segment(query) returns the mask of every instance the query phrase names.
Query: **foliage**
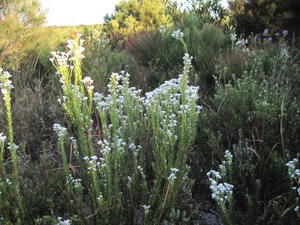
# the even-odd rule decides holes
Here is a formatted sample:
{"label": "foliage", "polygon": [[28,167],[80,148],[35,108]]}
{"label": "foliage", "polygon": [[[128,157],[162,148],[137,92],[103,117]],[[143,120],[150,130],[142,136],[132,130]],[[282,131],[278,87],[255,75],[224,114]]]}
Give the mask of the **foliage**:
{"label": "foliage", "polygon": [[[281,206],[279,202],[286,198],[280,194],[288,192],[287,182],[278,182],[287,179],[284,164],[284,159],[297,153],[294,140],[300,139],[294,130],[299,128],[298,119],[293,120],[291,125],[289,121],[292,117],[299,118],[299,114],[294,111],[294,104],[300,105],[294,97],[293,82],[299,82],[299,69],[293,55],[289,50],[285,41],[272,45],[267,41],[260,43],[260,47],[254,42],[247,46],[236,48],[242,48],[248,56],[244,65],[244,72],[240,74],[228,74],[229,68],[223,68],[216,77],[216,92],[209,104],[203,111],[200,117],[200,121],[203,126],[203,137],[208,139],[207,144],[214,159],[223,157],[221,149],[233,149],[233,183],[236,188],[234,195],[238,205],[247,212],[247,224],[253,224],[258,218],[271,223],[282,220],[289,205]],[[261,213],[265,203],[269,204],[263,217]],[[289,77],[290,72],[296,76]]]}
{"label": "foliage", "polygon": [[[92,203],[89,207],[96,213],[93,221],[99,224],[118,224],[122,221],[134,221],[140,216],[144,224],[159,224],[166,219],[170,219],[168,215],[174,209],[179,209],[177,204],[182,200],[178,194],[182,191],[188,191],[189,180],[187,176],[188,170],[186,163],[189,147],[192,143],[196,131],[197,109],[196,103],[197,97],[197,88],[188,86],[188,74],[191,64],[189,56],[185,56],[184,71],[182,76],[176,80],[171,80],[152,92],[146,94],[146,98],[140,97],[141,90],[129,87],[129,77],[125,74],[112,74],[109,85],[109,95],[105,97],[98,93],[93,96],[94,85],[89,77],[82,78],[82,73],[79,66],[82,56],[81,38],[68,43],[69,53],[56,53],[52,61],[61,75],[60,79],[63,84],[63,92],[66,97],[62,100],[62,104],[75,130],[75,134],[78,139],[78,151],[77,156],[83,170],[78,171],[81,175],[88,176],[89,181],[83,178],[85,188],[90,190],[88,197]],[[100,126],[95,132],[100,132],[97,139],[93,141],[92,128],[93,124],[91,119],[93,99],[99,112]],[[67,162],[65,158],[64,145],[65,128],[56,125],[57,132],[60,140],[64,169],[67,180],[70,175]],[[100,147],[100,151],[93,145],[96,141]],[[71,59],[72,65],[65,64]],[[137,215],[140,210],[143,215]],[[71,191],[68,187],[67,192]]]}
{"label": "foliage", "polygon": [[131,37],[140,33],[146,32],[159,29],[162,26],[167,26],[171,24],[170,18],[167,14],[166,9],[166,5],[164,0],[127,0],[122,0],[116,7],[115,13],[111,16],[106,18],[105,25],[105,30],[108,32],[109,36],[115,40],[125,40]]}
{"label": "foliage", "polygon": [[85,41],[84,45],[85,47],[85,57],[83,61],[83,71],[85,75],[90,77],[95,80],[94,85],[96,90],[101,91],[101,92],[105,90],[109,80],[109,76],[107,76],[113,72],[124,71],[130,71],[135,68],[135,64],[129,55],[124,51],[120,51],[113,49],[111,45],[109,40],[104,32],[98,27],[86,27],[83,31],[83,37]]}
{"label": "foliage", "polygon": [[224,18],[225,14],[225,10],[222,6],[221,4],[221,0],[192,0],[187,2],[191,3],[189,5],[188,3],[187,11],[191,14],[195,14],[198,18],[200,23],[204,24],[209,23],[218,23],[220,24]]}
{"label": "foliage", "polygon": [[0,2],[1,7],[0,12],[0,62],[2,66],[11,67],[17,67],[20,60],[24,55],[30,49],[34,46],[33,40],[37,38],[39,35],[36,28],[44,22],[45,18],[45,14],[42,12],[40,3],[36,0],[6,0]]}
{"label": "foliage", "polygon": [[[299,224],[299,164],[300,120],[299,104],[300,82],[299,51],[292,41],[291,31],[270,25],[271,29],[261,28],[255,36],[236,35],[224,22],[223,9],[218,7],[220,1],[195,1],[188,9],[180,11],[176,4],[164,1],[165,16],[172,21],[174,26],[157,27],[127,37],[122,49],[105,31],[102,25],[73,27],[42,27],[31,29],[39,33],[24,50],[16,57],[9,57],[2,65],[9,66],[10,74],[1,70],[0,79],[0,224],[136,224],[170,224],[175,225],[206,224],[198,220],[205,212],[219,214],[223,224]],[[67,52],[60,52],[64,47],[62,43],[67,39]],[[76,33],[83,32],[84,42]],[[187,52],[195,57],[185,55],[183,64],[181,58]],[[267,21],[267,17],[261,17],[258,21]],[[200,85],[199,99],[198,88],[189,84]],[[198,103],[203,107],[200,115]],[[70,39],[75,32],[75,40]],[[129,83],[140,88],[131,87]],[[213,209],[216,204],[218,212]]]}
{"label": "foliage", "polygon": [[82,32],[84,28],[80,27],[81,26],[75,27],[71,26],[63,27],[57,27],[53,26],[51,27],[39,27],[36,31],[40,34],[39,38],[34,41],[35,43],[35,48],[30,49],[30,54],[36,54],[38,57],[38,63],[40,64],[48,70],[51,68],[51,63],[49,62],[50,52],[54,50],[62,50],[65,42],[65,40],[70,39],[73,35],[74,33],[78,32]]}
{"label": "foliage", "polygon": [[248,35],[252,33],[258,33],[262,32],[266,27],[276,32],[284,30],[288,30],[292,33],[299,34],[299,20],[300,22],[299,14],[300,4],[298,0],[287,0],[283,1],[279,0],[229,0],[230,11],[229,13],[233,20],[233,22],[239,34],[244,34]]}
{"label": "foliage", "polygon": [[[194,78],[197,82],[202,84],[204,91],[206,91],[212,87],[212,76],[215,71],[216,64],[219,57],[220,53],[230,46],[230,42],[229,35],[213,24],[198,25],[193,23],[197,21],[194,17],[194,15],[189,15],[192,19],[188,20],[186,24],[182,25],[183,39],[183,43],[172,37],[172,30],[166,30],[162,29],[160,32],[156,31],[139,36],[136,38],[127,42],[126,48],[136,59],[139,64],[149,69],[149,72],[146,77],[147,83],[153,87],[176,74],[177,66],[180,62],[180,55],[187,51],[194,56],[193,65],[194,69],[197,74]],[[162,71],[170,71],[169,77],[163,77],[160,75]]]}

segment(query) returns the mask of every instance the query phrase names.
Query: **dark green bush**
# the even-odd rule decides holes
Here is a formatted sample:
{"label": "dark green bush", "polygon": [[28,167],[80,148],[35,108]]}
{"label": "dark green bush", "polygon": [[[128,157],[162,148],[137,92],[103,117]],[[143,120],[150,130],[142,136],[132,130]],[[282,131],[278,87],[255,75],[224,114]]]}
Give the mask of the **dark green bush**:
{"label": "dark green bush", "polygon": [[[247,216],[249,224],[253,224],[259,217],[266,222],[283,221],[282,214],[288,208],[288,204],[281,206],[271,207],[270,202],[275,205],[279,201],[285,199],[285,195],[289,190],[284,162],[298,153],[297,148],[299,141],[299,109],[299,92],[297,93],[295,83],[299,83],[299,74],[298,56],[282,41],[275,44],[264,42],[259,47],[252,44],[243,50],[246,60],[240,68],[235,71],[244,70],[241,74],[231,74],[234,70],[229,59],[227,65],[222,67],[222,63],[218,67],[219,71],[215,77],[215,93],[212,98],[202,98],[206,106],[200,116],[201,125],[200,137],[208,141],[201,148],[210,153],[214,163],[221,159],[224,149],[232,149],[234,157],[234,172],[235,198],[240,208]],[[232,54],[238,54],[239,49],[235,49]],[[264,216],[262,210],[266,210]]]}
{"label": "dark green bush", "polygon": [[89,76],[94,79],[95,89],[98,91],[104,91],[109,80],[109,78],[112,72],[119,72],[123,70],[129,71],[133,66],[134,62],[125,52],[115,49],[114,51],[110,45],[109,40],[101,30],[97,27],[86,27],[84,30],[83,37],[85,41],[84,45],[85,49],[85,59],[83,63],[83,73],[87,76]]}
{"label": "dark green bush", "polygon": [[[157,31],[141,35],[137,38],[132,40],[127,43],[126,48],[135,58],[139,64],[146,68],[149,73],[145,79],[151,83],[155,80],[158,84],[167,79],[174,77],[179,68],[174,65],[181,65],[180,58],[186,50],[180,41],[175,39],[171,35],[174,30],[167,30],[165,31]],[[195,19],[190,20],[186,20],[187,24],[182,25],[184,36],[183,38],[189,54],[193,56],[193,65],[197,75],[195,78],[204,90],[207,90],[211,88],[213,83],[213,76],[219,55],[229,47],[231,43],[228,34],[218,27],[216,25],[210,24],[199,25],[194,23]],[[170,77],[161,77],[159,74],[164,71],[170,72]],[[189,17],[193,18],[196,16],[190,13]],[[154,82],[154,87],[157,86]]]}

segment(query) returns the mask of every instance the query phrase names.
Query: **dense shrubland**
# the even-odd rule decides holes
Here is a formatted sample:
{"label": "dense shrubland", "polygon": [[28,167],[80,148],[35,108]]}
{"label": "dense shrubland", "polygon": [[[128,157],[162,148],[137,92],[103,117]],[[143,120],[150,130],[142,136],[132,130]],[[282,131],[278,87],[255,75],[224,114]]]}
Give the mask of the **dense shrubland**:
{"label": "dense shrubland", "polygon": [[[241,32],[237,16],[249,13],[241,8],[242,1],[233,1],[236,7],[228,12],[220,6],[219,1],[195,1],[183,12],[172,1],[161,1],[162,13],[153,11],[153,15],[147,14],[154,2],[149,0],[140,13],[134,13],[141,2],[133,0],[119,4],[115,15],[109,17],[103,26],[59,27],[33,27],[40,30],[38,38],[23,49],[12,49],[12,53],[21,52],[16,59],[13,54],[1,61],[0,78],[0,224],[208,224],[209,221],[199,220],[199,214],[207,209],[201,203],[215,207],[223,224],[298,224],[300,218],[299,153],[300,131],[300,81],[299,50],[296,45],[298,36],[293,35],[294,23],[277,24],[273,14],[268,18],[257,19],[263,27],[250,34]],[[10,51],[2,44],[0,55]],[[159,16],[156,23],[150,23],[152,16]],[[1,18],[0,28],[9,22]],[[1,36],[0,44],[8,40]],[[121,26],[112,26],[122,22],[126,23]]]}

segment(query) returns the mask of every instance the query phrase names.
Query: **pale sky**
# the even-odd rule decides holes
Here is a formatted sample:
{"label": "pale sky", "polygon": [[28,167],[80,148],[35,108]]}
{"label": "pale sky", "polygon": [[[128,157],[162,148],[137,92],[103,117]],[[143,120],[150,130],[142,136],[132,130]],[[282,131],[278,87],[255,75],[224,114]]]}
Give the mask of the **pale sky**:
{"label": "pale sky", "polygon": [[46,25],[77,25],[86,24],[84,25],[93,24],[98,24],[103,22],[103,18],[107,13],[110,14],[114,12],[114,7],[119,0],[40,0],[44,9],[48,10],[47,16],[47,20]]}
{"label": "pale sky", "polygon": [[[114,12],[114,6],[121,0],[40,0],[44,9],[47,10],[47,20],[46,25],[79,25],[83,24],[85,25],[94,24],[98,24],[103,23],[103,19],[106,14],[110,14]],[[221,1],[225,2],[228,0],[223,0]],[[178,0],[183,1],[185,0]]]}

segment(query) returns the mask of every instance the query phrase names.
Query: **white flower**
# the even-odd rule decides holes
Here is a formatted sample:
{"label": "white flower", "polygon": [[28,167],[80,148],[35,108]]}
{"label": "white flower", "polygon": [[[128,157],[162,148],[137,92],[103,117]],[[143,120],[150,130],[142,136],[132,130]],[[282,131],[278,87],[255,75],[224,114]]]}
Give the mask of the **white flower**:
{"label": "white flower", "polygon": [[117,73],[112,73],[111,78],[112,81],[114,81],[118,82],[120,80],[121,76]]}
{"label": "white flower", "polygon": [[103,195],[101,193],[97,198],[97,199],[99,202],[102,198],[103,200]]}
{"label": "white flower", "polygon": [[142,174],[143,172],[143,168],[141,166],[137,166],[137,168]]}
{"label": "white flower", "polygon": [[180,29],[177,30],[176,30],[171,34],[171,38],[172,37],[178,40],[182,38],[183,38],[184,34],[183,31],[182,33]]}
{"label": "white flower", "polygon": [[161,34],[162,33],[166,33],[167,31],[167,27],[165,26],[161,26],[159,30]]}
{"label": "white flower", "polygon": [[288,169],[288,174],[291,180],[295,179],[298,175],[299,173],[297,169],[296,171],[296,165],[298,164],[298,160],[299,159],[295,158],[294,159],[286,163],[286,165]]}
{"label": "white flower", "polygon": [[176,173],[180,170],[176,168],[171,168],[171,170],[170,168],[171,172]]}
{"label": "white flower", "polygon": [[233,157],[233,156],[229,150],[226,150],[225,152],[225,156],[226,162],[230,165],[231,165]]}
{"label": "white flower", "polygon": [[9,93],[11,92],[9,91],[15,87],[12,85],[11,79],[10,81],[11,76],[7,71],[3,71],[2,67],[1,69],[0,67],[0,88],[3,95],[5,96]]}
{"label": "white flower", "polygon": [[234,44],[237,46],[242,47],[246,47],[247,43],[248,45],[248,40],[246,39],[240,39]]}
{"label": "white flower", "polygon": [[71,221],[69,219],[65,220],[64,221],[62,217],[58,217],[57,220],[58,218],[58,223],[55,225],[71,225]]}
{"label": "white flower", "polygon": [[96,156],[91,156],[91,158],[90,156],[91,160],[95,161],[99,158]]}
{"label": "white flower", "polygon": [[177,178],[175,174],[173,173],[171,173],[169,177],[167,179],[170,181],[172,181],[176,179]]}
{"label": "white flower", "polygon": [[61,138],[65,136],[66,136],[67,132],[67,128],[63,127],[59,124],[55,123],[54,125],[53,123],[53,128],[54,130],[57,134],[59,138]]}
{"label": "white flower", "polygon": [[93,83],[93,79],[92,81],[91,77],[85,77],[82,81],[85,86],[89,89],[94,89]]}
{"label": "white flower", "polygon": [[289,52],[287,48],[282,48],[280,54],[281,57],[285,59],[288,59],[289,57]]}
{"label": "white flower", "polygon": [[84,156],[86,157],[82,157],[84,158],[82,159],[86,161],[88,165],[87,169],[90,171],[97,171],[97,167],[101,166],[100,165],[100,163],[96,161],[99,159],[97,156]]}
{"label": "white flower", "polygon": [[148,205],[144,205],[142,206],[144,210],[145,215],[146,214],[148,214],[150,209],[150,206]]}
{"label": "white flower", "polygon": [[225,160],[227,161],[223,161],[221,165],[219,165],[221,172],[216,171],[214,170],[210,170],[207,174],[210,184],[210,188],[212,192],[212,193],[211,197],[219,203],[224,205],[226,201],[227,201],[232,197],[233,191],[234,186],[231,184],[219,181],[226,175],[226,166],[230,165],[232,161],[232,154],[228,151],[230,150],[226,150],[225,153]]}
{"label": "white flower", "polygon": [[8,143],[8,148],[12,150],[12,149],[16,150],[19,149],[19,146],[14,143],[10,144],[12,143]]}
{"label": "white flower", "polygon": [[0,133],[0,143],[5,141],[7,137],[4,135],[2,134],[4,133]]}
{"label": "white flower", "polygon": [[207,174],[208,177],[214,178],[218,180],[222,178],[220,174],[220,172],[214,170],[210,170]]}
{"label": "white flower", "polygon": [[237,40],[237,36],[234,32],[233,34],[230,34],[230,37],[231,41],[235,42]]}
{"label": "white flower", "polygon": [[6,179],[5,182],[9,185],[13,184],[12,183],[9,179]]}

